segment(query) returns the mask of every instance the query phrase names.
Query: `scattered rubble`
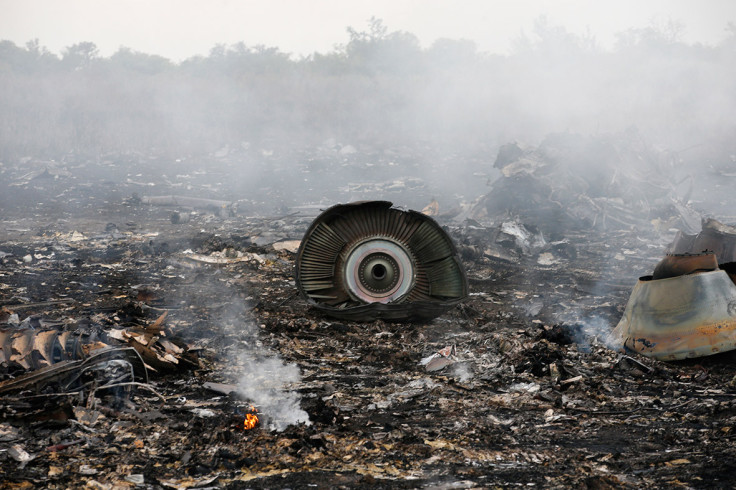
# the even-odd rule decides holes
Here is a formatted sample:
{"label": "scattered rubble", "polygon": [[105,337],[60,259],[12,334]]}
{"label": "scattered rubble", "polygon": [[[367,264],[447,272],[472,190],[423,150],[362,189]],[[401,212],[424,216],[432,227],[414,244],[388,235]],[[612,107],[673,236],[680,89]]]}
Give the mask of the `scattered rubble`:
{"label": "scattered rubble", "polygon": [[521,219],[525,224],[538,227],[544,233],[564,233],[569,230],[591,229],[610,230],[640,229],[650,226],[655,221],[661,226],[673,227],[692,232],[698,225],[701,216],[686,204],[692,189],[692,176],[678,175],[676,158],[672,153],[655,151],[634,131],[619,134],[590,136],[567,134],[551,134],[536,148],[525,148],[516,143],[510,143],[501,147],[494,165],[501,174],[491,185],[491,191],[476,202],[472,209],[460,216],[480,220],[505,216]]}
{"label": "scattered rubble", "polygon": [[[669,212],[619,213],[613,205],[591,221],[560,214],[576,226],[557,228],[558,220],[538,221],[523,213],[490,213],[486,205],[483,216],[445,215],[441,196],[436,219],[454,242],[468,282],[468,297],[430,322],[353,321],[326,316],[298,294],[294,245],[276,245],[300,240],[325,204],[300,203],[301,208],[277,208],[246,201],[234,216],[191,211],[187,222],[171,223],[171,208],[126,202],[132,192],[205,197],[220,183],[216,173],[190,179],[199,162],[183,161],[180,176],[157,180],[145,172],[151,162],[133,155],[103,161],[104,172],[93,174],[94,164],[59,165],[73,175],[20,179],[29,172],[7,166],[5,188],[13,182],[22,192],[0,219],[0,330],[24,338],[15,350],[4,341],[0,382],[19,389],[0,394],[0,477],[8,487],[179,488],[206,487],[500,487],[528,485],[558,488],[718,487],[732,485],[736,404],[733,352],[672,363],[610,349],[604,341],[623,315],[635,278],[651,274],[673,237],[669,231],[683,216],[667,203],[670,190],[652,191]],[[96,346],[78,358],[63,359],[51,338],[69,332],[86,333],[79,344]],[[413,197],[419,210],[432,200],[430,194]],[[86,362],[87,378],[66,379]],[[257,416],[260,422],[246,431],[247,415]],[[35,357],[26,331],[39,339]]]}
{"label": "scattered rubble", "polygon": [[[236,203],[226,201],[210,199],[181,196],[139,196],[135,193],[129,202],[149,205],[175,207],[182,209],[198,209],[210,211],[221,217],[232,216],[235,214],[237,207]],[[180,213],[179,218],[173,221],[176,223],[183,222],[189,218],[189,214],[184,214],[187,219],[183,219]]]}

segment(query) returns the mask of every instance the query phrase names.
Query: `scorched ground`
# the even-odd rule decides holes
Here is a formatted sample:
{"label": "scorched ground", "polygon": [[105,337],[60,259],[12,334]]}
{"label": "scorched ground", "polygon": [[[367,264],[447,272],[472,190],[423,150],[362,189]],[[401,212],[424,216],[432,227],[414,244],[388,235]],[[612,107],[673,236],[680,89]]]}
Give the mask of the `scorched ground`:
{"label": "scorched ground", "polygon": [[[504,259],[480,252],[491,242],[495,227],[476,222],[454,224],[437,217],[458,244],[469,281],[470,299],[429,323],[341,322],[308,308],[294,284],[294,253],[273,243],[300,239],[319,207],[275,210],[257,202],[229,217],[196,211],[186,223],[172,223],[170,209],[130,202],[130,187],[103,180],[111,189],[105,196],[89,192],[76,203],[57,204],[70,183],[51,178],[23,183],[27,200],[6,208],[0,224],[0,300],[6,312],[1,328],[13,328],[13,319],[35,327],[99,330],[146,328],[165,315],[165,334],[184,343],[190,359],[149,371],[149,390],[139,386],[129,398],[108,405],[102,399],[55,396],[56,406],[17,396],[0,398],[0,473],[5,488],[65,488],[318,487],[464,488],[524,486],[610,488],[730,486],[734,478],[735,391],[732,359],[726,356],[685,363],[663,363],[615,352],[605,346],[605,336],[621,317],[631,286],[661,258],[668,237],[646,230],[570,232],[555,248]],[[259,389],[293,400],[309,417],[292,424],[274,424],[279,400],[257,408],[261,423],[246,431],[243,423]],[[264,359],[299,375],[277,389],[260,385],[267,376],[258,370]],[[419,361],[449,346],[455,346],[453,363],[430,373]],[[212,390],[212,386],[234,386],[233,392]]]}

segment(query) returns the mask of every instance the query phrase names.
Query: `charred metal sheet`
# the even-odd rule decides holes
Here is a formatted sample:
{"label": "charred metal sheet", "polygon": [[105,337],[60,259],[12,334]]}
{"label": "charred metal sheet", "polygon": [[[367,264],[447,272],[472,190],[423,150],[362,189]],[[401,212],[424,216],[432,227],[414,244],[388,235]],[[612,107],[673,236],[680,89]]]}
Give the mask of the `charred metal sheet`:
{"label": "charred metal sheet", "polygon": [[718,264],[715,253],[688,254],[669,254],[655,266],[652,278],[656,280],[696,273],[701,272],[717,270]]}
{"label": "charred metal sheet", "polygon": [[0,332],[0,368],[4,371],[25,370],[25,371],[43,368],[62,361],[80,359],[85,356],[83,346],[99,339],[96,335],[82,332],[49,330],[38,331],[30,328],[2,328]]}
{"label": "charred metal sheet", "polygon": [[65,360],[41,368],[6,381],[0,382],[0,395],[30,390],[34,393],[68,393],[86,389],[104,389],[111,387],[123,381],[129,384],[135,382],[148,383],[148,376],[146,368],[139,354],[131,347],[116,348],[112,347],[106,347],[93,352],[83,360]]}
{"label": "charred metal sheet", "polygon": [[334,317],[358,321],[370,320],[379,318],[393,320],[425,320],[434,318],[467,297],[467,280],[455,247],[450,238],[432,218],[415,211],[404,211],[393,208],[392,203],[384,201],[367,201],[333,206],[316,218],[307,231],[297,254],[296,265],[297,287],[313,306]]}
{"label": "charred metal sheet", "polygon": [[50,365],[67,358],[59,338],[59,334],[56,330],[36,331],[29,329],[2,329],[0,333],[0,366],[7,368],[15,366],[26,370],[37,369]]}
{"label": "charred metal sheet", "polygon": [[[613,331],[611,341],[630,350],[660,360],[677,360],[705,356],[736,349],[736,286],[726,270],[718,269],[701,272],[699,266],[712,264],[711,258],[706,256],[699,256],[702,263],[693,262],[686,256],[684,262],[697,268],[691,272],[673,276],[665,274],[659,280],[650,275],[640,278],[632,292],[622,318]],[[671,257],[666,260],[671,263],[677,261]]]}
{"label": "charred metal sheet", "polygon": [[701,232],[696,235],[687,234],[680,231],[668,248],[668,252],[673,254],[700,253],[707,251],[713,252],[716,255],[718,262],[722,264],[736,261],[736,227],[732,226],[726,225],[712,218],[702,219]]}

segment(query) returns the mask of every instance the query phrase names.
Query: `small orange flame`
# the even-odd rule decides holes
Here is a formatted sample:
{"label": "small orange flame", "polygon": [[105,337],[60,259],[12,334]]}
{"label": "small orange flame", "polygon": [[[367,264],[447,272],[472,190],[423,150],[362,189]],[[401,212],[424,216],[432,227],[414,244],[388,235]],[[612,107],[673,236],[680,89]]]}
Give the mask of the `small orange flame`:
{"label": "small orange flame", "polygon": [[244,429],[247,430],[253,429],[258,424],[259,420],[257,413],[257,409],[253,406],[251,406],[251,413],[246,413],[244,423]]}

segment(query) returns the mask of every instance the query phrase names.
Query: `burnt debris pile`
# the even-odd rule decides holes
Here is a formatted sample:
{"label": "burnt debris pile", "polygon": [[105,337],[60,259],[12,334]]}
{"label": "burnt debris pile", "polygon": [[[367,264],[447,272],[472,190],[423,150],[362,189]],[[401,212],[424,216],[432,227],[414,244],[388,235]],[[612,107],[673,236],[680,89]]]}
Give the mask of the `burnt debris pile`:
{"label": "burnt debris pile", "polygon": [[615,230],[650,227],[653,220],[662,228],[676,227],[696,232],[700,218],[687,204],[692,188],[692,176],[681,169],[677,154],[652,148],[635,130],[623,133],[590,136],[565,133],[548,135],[537,147],[526,147],[512,142],[501,147],[493,165],[500,174],[491,184],[491,191],[476,203],[469,216],[476,219],[493,218],[500,216],[520,217],[523,222],[539,227],[546,233],[593,228],[603,230]]}
{"label": "burnt debris pile", "polygon": [[[235,185],[220,175],[198,173],[198,162],[185,162],[176,176],[143,175],[145,160],[132,170],[112,165],[107,177],[89,171],[93,163],[72,165],[53,176],[19,178],[20,170],[7,170],[8,181],[28,199],[0,217],[0,476],[10,486],[122,488],[140,485],[163,488],[328,486],[363,487],[477,486],[638,487],[730,485],[736,408],[733,362],[728,352],[690,362],[666,362],[609,344],[610,333],[625,313],[637,277],[653,276],[647,283],[699,282],[717,273],[729,280],[733,230],[727,225],[707,219],[695,230],[681,226],[690,216],[684,201],[689,183],[662,170],[637,181],[638,174],[668,163],[661,153],[618,138],[604,143],[597,138],[552,138],[534,150],[502,149],[492,190],[472,207],[435,195],[422,196],[426,214],[402,211],[385,203],[333,207],[308,199],[288,207],[276,197],[257,203],[240,198]],[[447,262],[459,267],[420,293],[434,292],[442,309],[418,318],[378,318],[383,298],[413,298],[400,279]],[[707,251],[716,253],[715,268],[712,258],[656,268],[666,252],[697,257]],[[48,212],[78,188],[89,194],[49,216]],[[680,320],[684,297],[666,293],[647,296],[667,299]],[[330,256],[307,253],[312,239],[334,247]],[[587,161],[591,151],[610,164],[591,175]],[[725,329],[697,324],[694,331],[716,335]],[[342,299],[344,316],[331,316],[341,303],[323,303],[334,295]],[[406,237],[395,230],[398,222],[416,229]],[[680,285],[678,295],[707,289]],[[593,201],[586,215],[574,203]],[[349,246],[336,244],[326,225]],[[106,196],[94,193],[104,183]]]}

